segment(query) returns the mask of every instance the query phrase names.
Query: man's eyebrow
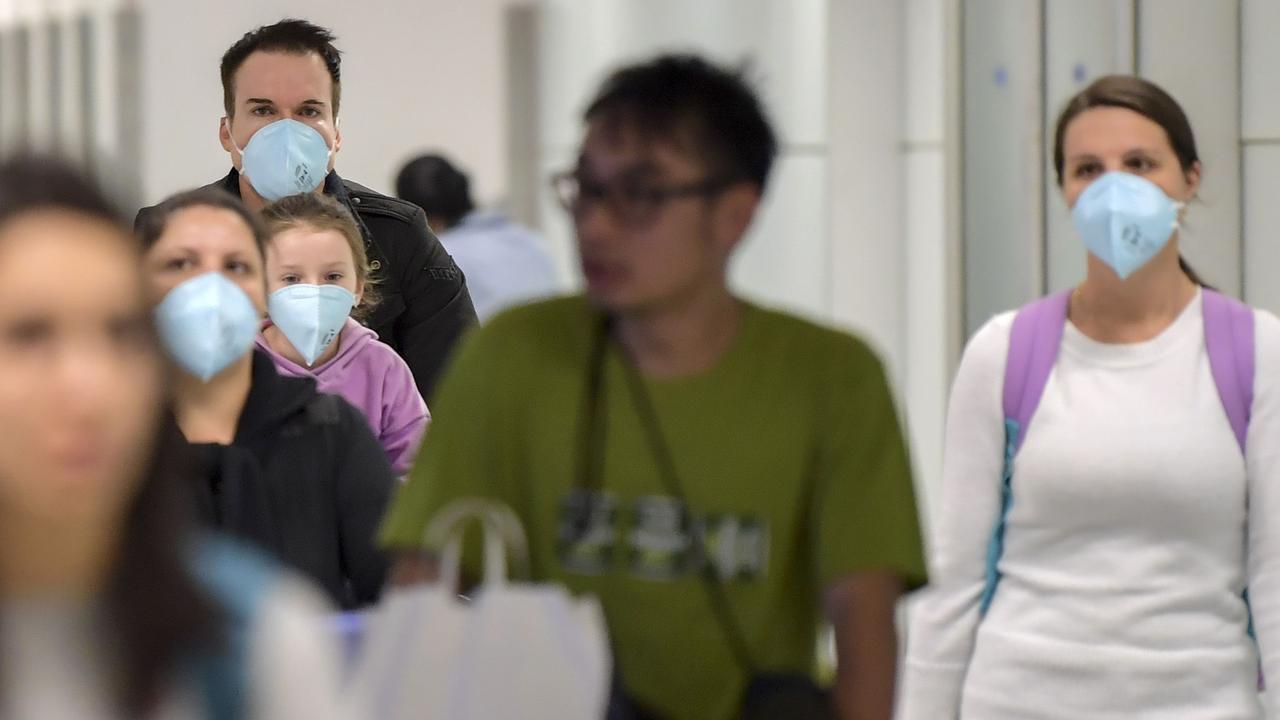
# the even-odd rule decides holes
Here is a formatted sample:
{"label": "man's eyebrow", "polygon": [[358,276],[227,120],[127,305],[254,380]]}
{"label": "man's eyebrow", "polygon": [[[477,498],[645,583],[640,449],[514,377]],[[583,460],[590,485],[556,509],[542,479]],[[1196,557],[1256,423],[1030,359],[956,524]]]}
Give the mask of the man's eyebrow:
{"label": "man's eyebrow", "polygon": [[[265,98],[247,98],[243,103],[247,105],[273,105],[276,103],[273,100]],[[313,106],[326,107],[328,103],[322,100],[313,98],[302,101],[298,106]]]}

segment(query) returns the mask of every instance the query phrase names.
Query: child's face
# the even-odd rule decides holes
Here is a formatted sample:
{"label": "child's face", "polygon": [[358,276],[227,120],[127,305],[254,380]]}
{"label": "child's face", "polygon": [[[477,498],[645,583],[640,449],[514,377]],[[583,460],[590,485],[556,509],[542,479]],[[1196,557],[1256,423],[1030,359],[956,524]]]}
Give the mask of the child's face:
{"label": "child's face", "polygon": [[345,237],[337,230],[322,230],[301,226],[286,229],[274,235],[268,244],[266,256],[267,289],[269,294],[292,284],[333,285],[341,286],[354,294],[359,305],[364,285],[359,279],[351,249]]}

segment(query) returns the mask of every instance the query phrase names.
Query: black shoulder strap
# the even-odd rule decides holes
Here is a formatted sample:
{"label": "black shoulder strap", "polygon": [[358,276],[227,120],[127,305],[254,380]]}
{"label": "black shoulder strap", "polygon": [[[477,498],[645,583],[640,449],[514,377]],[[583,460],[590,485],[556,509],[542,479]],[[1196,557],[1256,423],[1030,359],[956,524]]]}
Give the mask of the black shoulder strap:
{"label": "black shoulder strap", "polygon": [[[578,430],[579,457],[576,472],[576,489],[589,494],[601,490],[603,463],[607,435],[601,409],[606,391],[604,372],[607,351],[612,331],[612,320],[607,314],[600,322],[592,339],[582,420]],[[623,351],[622,364],[631,395],[666,491],[683,505],[691,518],[692,511],[647,393],[633,360]],[[713,614],[740,669],[749,677],[754,676],[757,670],[715,568],[709,565],[698,573]],[[580,539],[588,529],[592,510],[591,502],[584,502],[578,507],[579,513],[573,520],[575,538]],[[691,526],[690,535],[695,557],[701,559],[710,558],[701,533]]]}
{"label": "black shoulder strap", "polygon": [[590,528],[593,511],[590,495],[601,490],[605,439],[607,435],[607,419],[601,416],[600,408],[605,398],[604,373],[607,347],[611,329],[610,316],[605,315],[594,330],[588,360],[586,385],[584,389],[583,406],[577,431],[577,464],[575,470],[575,491],[582,494],[571,519],[571,539],[576,542],[582,539]]}
{"label": "black shoulder strap", "polygon": [[[683,505],[689,517],[693,518],[693,511],[678,475],[672,455],[663,435],[656,414],[633,359],[624,350],[622,363],[631,395],[666,490]],[[757,667],[752,659],[741,627],[734,614],[717,569],[710,562],[698,573],[713,613],[740,668],[749,678],[757,674]],[[701,533],[696,527],[690,527],[690,535],[695,557],[704,560],[710,558]]]}

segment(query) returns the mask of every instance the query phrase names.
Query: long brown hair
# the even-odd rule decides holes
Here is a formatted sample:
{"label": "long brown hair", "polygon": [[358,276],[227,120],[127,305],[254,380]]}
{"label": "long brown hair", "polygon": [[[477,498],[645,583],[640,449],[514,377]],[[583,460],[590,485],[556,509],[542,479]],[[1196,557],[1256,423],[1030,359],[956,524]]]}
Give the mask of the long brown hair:
{"label": "long brown hair", "polygon": [[[175,671],[185,660],[217,649],[220,625],[219,612],[192,574],[187,557],[193,539],[182,475],[184,442],[167,412],[154,440],[154,453],[126,510],[122,533],[101,596],[105,630],[115,655],[116,702],[123,716],[140,718],[151,714],[175,677]],[[69,167],[51,159],[25,158],[0,163],[0,226],[29,211],[44,209],[63,210],[118,228],[122,243],[134,242],[123,219],[93,184]]]}
{"label": "long brown hair", "polygon": [[[1061,112],[1057,121],[1054,142],[1054,167],[1059,188],[1063,185],[1064,155],[1064,141],[1067,128],[1076,117],[1088,110],[1100,107],[1116,107],[1131,110],[1158,124],[1165,132],[1184,173],[1190,172],[1200,160],[1193,132],[1188,117],[1176,100],[1158,85],[1142,78],[1130,75],[1110,75],[1099,78],[1069,100]],[[1183,256],[1179,255],[1179,264],[1183,272],[1196,284],[1208,287],[1206,283],[1187,262]]]}

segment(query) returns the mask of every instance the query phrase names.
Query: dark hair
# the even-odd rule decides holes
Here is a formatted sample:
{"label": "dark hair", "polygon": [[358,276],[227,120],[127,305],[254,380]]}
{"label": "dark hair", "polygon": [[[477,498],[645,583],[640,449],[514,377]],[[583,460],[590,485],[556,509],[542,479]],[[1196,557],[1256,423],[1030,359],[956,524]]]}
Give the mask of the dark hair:
{"label": "dark hair", "polygon": [[339,110],[341,90],[341,53],[333,44],[336,38],[329,30],[304,20],[288,18],[271,25],[260,27],[247,33],[227,50],[222,58],[220,68],[224,99],[224,108],[228,118],[234,118],[235,94],[235,74],[251,54],[258,51],[267,52],[277,52],[304,55],[314,52],[322,58],[332,80],[332,108],[335,118]]}
{"label": "dark hair", "polygon": [[447,159],[439,154],[428,154],[414,159],[405,165],[396,178],[396,192],[398,197],[421,207],[428,216],[442,218],[447,225],[443,228],[432,228],[437,231],[445,230],[455,225],[475,207],[470,191],[470,179]]}
{"label": "dark hair", "polygon": [[584,119],[589,122],[597,120],[638,133],[645,139],[659,138],[676,141],[701,154],[713,178],[726,183],[747,181],[764,191],[778,148],[778,143],[760,100],[745,78],[743,71],[728,71],[695,55],[660,55],[646,62],[621,68],[607,79],[584,113]]}
{"label": "dark hair", "polygon": [[171,196],[138,218],[136,232],[144,250],[149,250],[165,232],[172,217],[180,211],[194,207],[209,207],[231,211],[237,215],[251,231],[260,255],[265,258],[265,245],[267,238],[267,231],[261,219],[256,215],[238,198],[219,188],[200,188]]}
{"label": "dark hair", "polygon": [[263,221],[268,233],[268,243],[279,233],[286,230],[301,227],[324,231],[331,230],[340,233],[346,240],[352,254],[358,280],[363,284],[364,288],[360,303],[352,312],[353,317],[362,321],[367,320],[380,300],[380,296],[377,290],[377,280],[370,266],[362,234],[352,214],[342,203],[331,197],[316,193],[305,193],[287,197],[267,206],[262,212]]}
{"label": "dark hair", "polygon": [[[190,501],[185,495],[181,472],[183,442],[168,412],[152,441],[153,453],[127,509],[117,546],[103,589],[104,625],[118,654],[116,700],[125,717],[144,717],[152,712],[174,678],[174,669],[184,661],[216,650],[221,624],[219,610],[197,581],[186,561],[191,542]],[[70,167],[50,159],[26,158],[0,163],[0,226],[26,213],[45,210],[72,212],[119,229],[122,243],[133,244],[126,223],[97,188]]]}
{"label": "dark hair", "polygon": [[[1142,78],[1130,75],[1109,75],[1097,79],[1067,102],[1058,118],[1054,138],[1054,166],[1058,185],[1062,186],[1065,161],[1064,144],[1067,128],[1073,120],[1085,111],[1100,107],[1124,108],[1139,114],[1159,125],[1164,131],[1184,173],[1191,171],[1200,160],[1193,132],[1186,113],[1174,98],[1158,85]],[[1179,256],[1180,267],[1191,280],[1201,286],[1208,286],[1183,257]]]}
{"label": "dark hair", "polygon": [[65,210],[121,228],[120,213],[96,188],[71,167],[53,159],[34,156],[20,156],[0,162],[0,226],[20,215],[41,210]]}

